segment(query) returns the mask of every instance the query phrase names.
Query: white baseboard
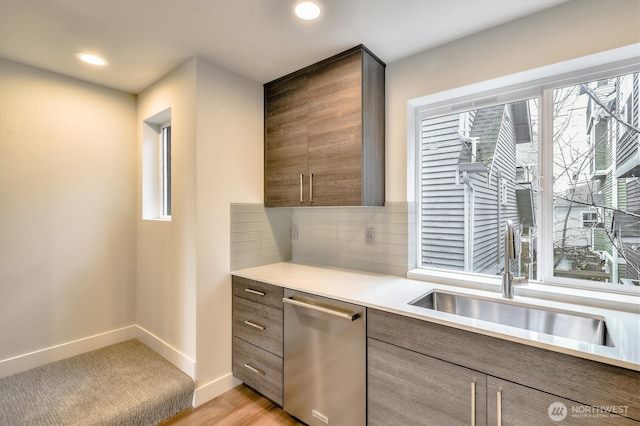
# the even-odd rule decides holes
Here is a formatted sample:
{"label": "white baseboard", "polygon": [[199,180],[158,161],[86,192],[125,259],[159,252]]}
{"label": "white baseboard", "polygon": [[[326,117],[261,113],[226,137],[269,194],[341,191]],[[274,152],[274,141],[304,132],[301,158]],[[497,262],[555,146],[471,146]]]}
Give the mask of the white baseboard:
{"label": "white baseboard", "polygon": [[195,378],[195,361],[153,334],[138,325],[133,325],[54,346],[6,359],[0,361],[0,378],[4,377],[77,355],[135,338],[141,341],[192,378]]}
{"label": "white baseboard", "polygon": [[0,377],[4,377],[24,371],[46,364],[57,361],[131,339],[137,337],[138,332],[136,326],[129,326],[118,329],[54,346],[6,359],[0,361]]}
{"label": "white baseboard", "polygon": [[154,334],[139,326],[135,326],[137,332],[136,336],[140,341],[148,346],[166,359],[190,377],[195,380],[195,373],[196,365],[195,361]]}
{"label": "white baseboard", "polygon": [[231,372],[217,379],[196,388],[194,395],[193,406],[197,407],[207,402],[238,385],[242,382],[233,376]]}

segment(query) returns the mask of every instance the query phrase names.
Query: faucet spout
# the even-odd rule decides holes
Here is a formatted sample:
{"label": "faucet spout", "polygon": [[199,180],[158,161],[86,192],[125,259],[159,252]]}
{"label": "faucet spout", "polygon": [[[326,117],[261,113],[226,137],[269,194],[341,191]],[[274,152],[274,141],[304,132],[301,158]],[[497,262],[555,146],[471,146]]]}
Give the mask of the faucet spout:
{"label": "faucet spout", "polygon": [[513,277],[511,273],[510,262],[511,260],[516,258],[515,239],[513,223],[511,220],[507,220],[505,227],[504,238],[504,271],[502,275],[502,297],[509,298],[513,298],[514,294],[513,287]]}

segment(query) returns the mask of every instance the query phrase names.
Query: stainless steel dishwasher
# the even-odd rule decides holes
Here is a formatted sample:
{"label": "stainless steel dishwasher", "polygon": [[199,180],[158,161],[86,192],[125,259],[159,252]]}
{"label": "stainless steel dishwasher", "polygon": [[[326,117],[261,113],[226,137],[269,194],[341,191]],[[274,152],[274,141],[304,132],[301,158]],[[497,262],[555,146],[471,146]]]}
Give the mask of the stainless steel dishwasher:
{"label": "stainless steel dishwasher", "polygon": [[311,426],[333,425],[354,426],[366,424],[366,308],[356,305],[285,289],[284,300],[284,410]]}

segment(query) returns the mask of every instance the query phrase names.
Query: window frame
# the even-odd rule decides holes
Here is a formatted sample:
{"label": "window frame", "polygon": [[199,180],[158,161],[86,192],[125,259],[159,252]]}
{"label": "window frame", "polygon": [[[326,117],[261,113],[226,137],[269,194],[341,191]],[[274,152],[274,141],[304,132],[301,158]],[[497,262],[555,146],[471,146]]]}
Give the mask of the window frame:
{"label": "window frame", "polygon": [[171,220],[171,121],[160,124],[159,141],[159,153],[158,157],[159,163],[159,186],[159,205],[160,218],[162,219]]}
{"label": "window frame", "polygon": [[539,220],[537,248],[538,256],[537,280],[530,282],[555,291],[559,288],[568,288],[635,295],[640,295],[640,288],[602,283],[578,279],[553,276],[553,179],[545,179],[546,176],[553,176],[553,91],[557,88],[640,71],[640,65],[637,55],[639,44],[630,46],[483,82],[429,95],[409,101],[407,126],[408,144],[408,196],[415,200],[415,237],[416,268],[408,273],[410,277],[428,279],[455,284],[470,284],[476,287],[494,290],[500,285],[500,277],[460,271],[435,269],[421,266],[422,252],[421,242],[420,151],[420,130],[422,118],[443,115],[534,98],[538,98],[538,159],[539,171],[538,214]]}
{"label": "window frame", "polygon": [[[163,161],[163,128],[171,125],[172,121],[171,106],[152,115],[142,121],[142,139],[140,148],[141,176],[141,205],[142,221],[171,222],[172,216],[166,214],[167,210],[163,210],[163,192]],[[171,185],[165,185],[167,192],[171,197]]]}

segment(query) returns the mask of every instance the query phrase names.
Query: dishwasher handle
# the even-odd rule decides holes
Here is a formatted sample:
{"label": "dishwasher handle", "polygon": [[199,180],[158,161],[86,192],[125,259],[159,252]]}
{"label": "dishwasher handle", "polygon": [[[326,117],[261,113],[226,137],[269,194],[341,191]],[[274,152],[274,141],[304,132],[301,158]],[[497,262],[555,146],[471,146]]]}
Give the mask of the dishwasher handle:
{"label": "dishwasher handle", "polygon": [[360,313],[357,312],[349,313],[335,310],[312,304],[293,299],[294,298],[282,298],[283,302],[289,304],[321,312],[339,317],[348,320],[353,321],[360,317]]}

